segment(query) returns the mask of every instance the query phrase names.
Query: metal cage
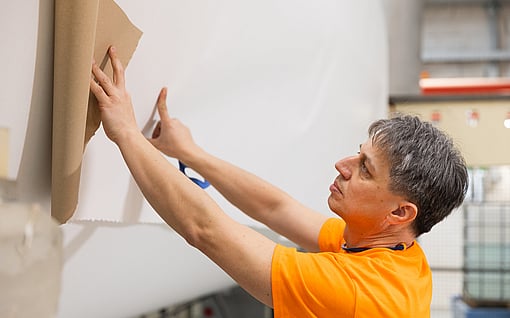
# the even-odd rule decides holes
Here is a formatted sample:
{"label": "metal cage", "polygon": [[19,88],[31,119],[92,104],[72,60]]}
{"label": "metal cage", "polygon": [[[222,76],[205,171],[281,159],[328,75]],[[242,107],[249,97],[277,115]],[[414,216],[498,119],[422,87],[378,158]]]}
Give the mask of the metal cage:
{"label": "metal cage", "polygon": [[482,203],[465,203],[464,208],[463,281],[463,297],[465,302],[473,306],[510,306],[510,203],[492,202],[484,202]]}

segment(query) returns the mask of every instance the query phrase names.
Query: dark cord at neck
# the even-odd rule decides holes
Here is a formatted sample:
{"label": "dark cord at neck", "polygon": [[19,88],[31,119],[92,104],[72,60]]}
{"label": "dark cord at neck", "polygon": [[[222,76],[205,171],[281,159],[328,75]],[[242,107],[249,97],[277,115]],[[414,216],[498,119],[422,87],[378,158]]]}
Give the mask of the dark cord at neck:
{"label": "dark cord at neck", "polygon": [[[345,245],[347,244],[343,244],[342,247],[343,250],[347,252],[354,253],[362,252],[368,250],[372,249],[372,247],[352,247],[350,248]],[[384,247],[391,250],[400,251],[406,250],[407,249],[407,245],[404,243],[397,244],[399,245],[388,247]]]}

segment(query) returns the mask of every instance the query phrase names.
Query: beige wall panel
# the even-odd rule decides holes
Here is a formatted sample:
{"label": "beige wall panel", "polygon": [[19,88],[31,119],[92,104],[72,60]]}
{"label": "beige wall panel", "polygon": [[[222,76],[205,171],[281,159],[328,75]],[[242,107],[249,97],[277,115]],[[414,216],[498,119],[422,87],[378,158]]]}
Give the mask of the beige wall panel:
{"label": "beige wall panel", "polygon": [[[439,111],[441,118],[437,126],[450,134],[463,153],[469,166],[473,167],[477,166],[481,167],[497,165],[510,165],[510,130],[504,127],[503,122],[510,110],[510,101],[502,100],[477,100],[475,101],[457,101],[400,103],[396,105],[396,111],[400,112],[416,114],[427,120],[431,120],[433,112]],[[476,110],[479,114],[479,120],[477,126],[472,126],[468,124],[469,112]]]}

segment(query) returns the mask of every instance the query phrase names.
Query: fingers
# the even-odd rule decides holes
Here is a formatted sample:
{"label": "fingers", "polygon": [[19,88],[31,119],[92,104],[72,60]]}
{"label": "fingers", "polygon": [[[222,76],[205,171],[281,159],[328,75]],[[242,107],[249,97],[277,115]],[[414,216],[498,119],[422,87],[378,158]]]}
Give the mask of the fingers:
{"label": "fingers", "polygon": [[96,99],[101,100],[108,97],[101,86],[92,78],[90,80],[90,89],[94,95],[95,95]]}
{"label": "fingers", "polygon": [[161,120],[165,120],[170,117],[169,116],[167,107],[166,103],[167,93],[167,88],[165,87],[164,86],[161,90],[159,95],[157,101],[158,112],[161,119]]}
{"label": "fingers", "polygon": [[110,58],[112,66],[113,72],[113,81],[100,68],[94,61],[92,67],[92,72],[96,80],[99,87],[97,87],[91,83],[91,88],[95,87],[98,93],[98,88],[102,88],[102,89],[106,95],[111,96],[116,88],[124,88],[125,82],[124,69],[122,63],[118,57],[115,47],[111,46],[108,51]]}
{"label": "fingers", "polygon": [[[100,69],[98,65],[94,62],[92,65],[92,72],[96,80],[96,84],[103,90],[106,95],[111,95],[113,90],[114,89],[113,84],[108,76]],[[91,87],[93,87],[92,85],[91,83]]]}
{"label": "fingers", "polygon": [[122,64],[119,58],[118,59],[116,48],[112,45],[109,49],[109,55],[111,60],[113,71],[113,81],[117,86],[124,87],[125,81],[124,73],[124,69]]}

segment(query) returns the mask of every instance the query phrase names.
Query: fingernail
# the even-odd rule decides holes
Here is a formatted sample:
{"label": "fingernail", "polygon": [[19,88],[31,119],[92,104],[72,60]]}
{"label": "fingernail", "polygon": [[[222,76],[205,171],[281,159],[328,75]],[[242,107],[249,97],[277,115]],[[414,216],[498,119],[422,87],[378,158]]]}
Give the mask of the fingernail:
{"label": "fingernail", "polygon": [[115,52],[116,50],[114,46],[110,46],[112,47],[110,48],[112,52]]}

